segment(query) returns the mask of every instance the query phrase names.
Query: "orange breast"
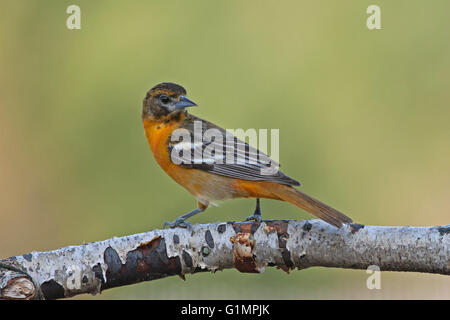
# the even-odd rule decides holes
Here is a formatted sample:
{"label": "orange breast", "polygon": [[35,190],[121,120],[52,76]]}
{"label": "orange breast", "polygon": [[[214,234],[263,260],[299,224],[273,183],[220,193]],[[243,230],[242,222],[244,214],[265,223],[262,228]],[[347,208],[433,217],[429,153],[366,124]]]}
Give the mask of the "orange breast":
{"label": "orange breast", "polygon": [[211,183],[211,179],[208,179],[207,173],[200,170],[187,168],[176,165],[171,161],[167,143],[168,142],[173,131],[178,128],[179,122],[175,122],[173,121],[166,123],[159,121],[144,120],[143,122],[147,139],[151,150],[156,160],[161,167],[169,176],[199,199],[203,199],[203,202],[208,202],[210,197],[206,195],[208,189],[213,190],[212,186],[208,185]]}
{"label": "orange breast", "polygon": [[178,127],[179,123],[175,122],[164,123],[159,121],[144,120],[143,122],[146,136],[151,150],[156,160],[163,170],[178,182],[179,175],[188,174],[188,169],[173,164],[170,158],[167,142],[168,142],[173,131]]}
{"label": "orange breast", "polygon": [[145,120],[143,122],[146,136],[150,147],[152,151],[155,158],[160,165],[164,170],[170,163],[167,161],[169,156],[167,142],[173,130],[176,129],[177,125],[176,123],[171,123],[165,124],[160,122]]}

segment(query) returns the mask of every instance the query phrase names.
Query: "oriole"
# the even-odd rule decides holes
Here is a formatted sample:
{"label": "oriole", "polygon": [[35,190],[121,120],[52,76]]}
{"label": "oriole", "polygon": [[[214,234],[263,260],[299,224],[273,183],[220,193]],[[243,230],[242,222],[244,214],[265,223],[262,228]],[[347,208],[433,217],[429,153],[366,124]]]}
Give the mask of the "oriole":
{"label": "oriole", "polygon": [[[215,141],[205,141],[195,130],[196,125],[200,124],[202,133],[209,129],[213,129],[229,138],[230,134],[222,128],[188,113],[186,109],[197,105],[186,97],[186,91],[182,86],[172,83],[165,82],[155,86],[148,91],[143,102],[142,122],[149,145],[156,160],[163,170],[179,184],[188,190],[198,200],[198,208],[178,217],[173,223],[165,222],[169,227],[186,227],[190,225],[185,220],[192,216],[205,210],[213,201],[237,198],[256,198],[257,203],[254,215],[246,219],[261,221],[260,198],[264,198],[287,201],[337,227],[341,227],[343,223],[351,223],[352,219],[325,204],[295,189],[300,183],[279,171],[270,174],[264,173],[260,170],[270,167],[272,160],[268,156],[231,135],[232,144],[221,142],[227,147],[232,147],[233,162],[224,161],[225,152],[220,152],[205,154],[205,150],[213,143],[216,148],[221,145]],[[177,129],[182,129],[178,133],[189,133],[191,137],[190,141],[182,141],[172,138]],[[270,163],[261,160],[261,156],[266,156]]]}

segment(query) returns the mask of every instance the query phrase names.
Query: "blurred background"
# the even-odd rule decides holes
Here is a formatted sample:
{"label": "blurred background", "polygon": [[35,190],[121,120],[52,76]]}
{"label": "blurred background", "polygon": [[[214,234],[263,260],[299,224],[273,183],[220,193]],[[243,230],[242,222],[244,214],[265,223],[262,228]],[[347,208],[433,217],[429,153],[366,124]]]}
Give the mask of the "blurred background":
{"label": "blurred background", "polygon": [[[99,1],[2,0],[0,9],[0,258],[36,251],[43,251],[160,228],[165,220],[172,220],[196,206],[195,200],[164,173],[155,162],[145,139],[140,117],[143,98],[147,90],[159,82],[170,81],[181,84],[188,90],[188,97],[200,105],[190,112],[226,128],[280,128],[280,156],[283,172],[302,182],[301,190],[321,199],[363,224],[429,226],[449,223],[450,197],[450,89],[450,3],[446,1],[332,1],[206,1]],[[263,275],[244,274],[231,270],[210,274],[187,275],[185,283],[176,277],[108,290],[97,296],[82,295],[76,299],[251,299],[388,298],[407,299],[450,298],[450,277],[412,273],[382,273],[382,290],[367,290],[365,271],[319,268],[293,272],[289,275],[269,267]],[[253,212],[254,200],[234,200],[192,218],[193,223],[240,220]],[[263,217],[274,219],[303,219],[311,216],[286,203],[262,199]],[[81,30],[68,30],[66,9],[71,3],[81,7]],[[372,3],[381,7],[381,30],[368,30],[366,9]]]}

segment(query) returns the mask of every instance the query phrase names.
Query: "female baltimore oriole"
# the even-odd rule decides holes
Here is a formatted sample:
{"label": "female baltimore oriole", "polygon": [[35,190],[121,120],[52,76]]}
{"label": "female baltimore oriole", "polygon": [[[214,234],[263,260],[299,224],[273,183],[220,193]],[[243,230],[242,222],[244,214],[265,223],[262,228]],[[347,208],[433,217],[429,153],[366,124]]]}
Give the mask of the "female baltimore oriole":
{"label": "female baltimore oriole", "polygon": [[[295,189],[300,183],[279,171],[268,174],[261,171],[276,163],[263,153],[233,136],[223,129],[207,121],[203,120],[188,113],[185,109],[197,105],[186,97],[186,91],[182,86],[172,83],[160,83],[148,91],[143,102],[142,118],[146,136],[151,149],[156,160],[165,172],[179,184],[188,190],[198,201],[198,208],[181,216],[171,223],[165,222],[169,227],[186,227],[190,224],[184,220],[203,211],[216,200],[223,200],[235,198],[256,198],[257,202],[255,213],[246,219],[261,222],[260,198],[264,198],[287,201],[337,227],[341,227],[343,223],[352,223],[351,219],[333,208]],[[212,129],[228,138],[224,148],[231,147],[233,161],[224,161],[226,154],[221,152],[206,153],[207,148],[224,146],[224,142],[207,141],[195,130],[196,126],[201,128],[200,134],[204,134],[206,130]],[[188,133],[191,141],[173,139],[174,132],[181,133]],[[264,157],[270,161],[261,161]],[[231,146],[228,142],[231,135]]]}

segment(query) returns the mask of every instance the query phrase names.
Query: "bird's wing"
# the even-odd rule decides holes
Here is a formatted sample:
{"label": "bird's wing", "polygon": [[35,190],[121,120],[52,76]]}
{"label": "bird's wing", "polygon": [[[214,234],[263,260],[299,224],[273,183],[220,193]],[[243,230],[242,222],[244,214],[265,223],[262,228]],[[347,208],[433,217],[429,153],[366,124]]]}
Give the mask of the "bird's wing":
{"label": "bird's wing", "polygon": [[209,122],[193,116],[189,116],[172,135],[169,139],[168,144],[169,152],[172,162],[183,167],[199,169],[212,173],[233,178],[255,181],[268,181],[275,182],[286,185],[299,186],[299,182],[287,176],[277,169],[281,166],[264,153],[244,142],[225,130]]}

